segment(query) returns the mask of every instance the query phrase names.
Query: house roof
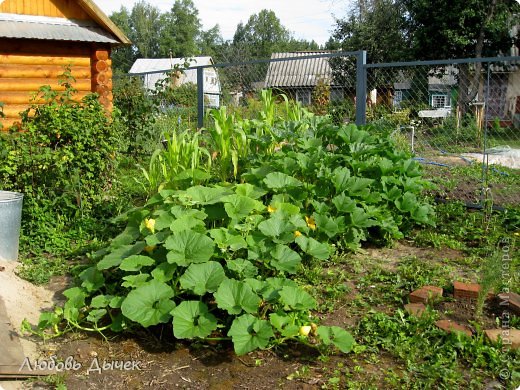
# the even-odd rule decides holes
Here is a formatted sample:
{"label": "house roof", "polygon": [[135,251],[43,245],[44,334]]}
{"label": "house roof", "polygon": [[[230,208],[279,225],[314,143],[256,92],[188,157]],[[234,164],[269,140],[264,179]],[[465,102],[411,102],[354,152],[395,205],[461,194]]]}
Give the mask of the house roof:
{"label": "house roof", "polygon": [[186,61],[190,67],[213,65],[212,57],[208,56],[199,56],[201,57],[185,58],[156,58],[152,59],[146,58],[137,59],[132,66],[129,72],[131,74],[139,74],[153,72],[167,72],[173,69],[177,65],[183,67]]}
{"label": "house roof", "polygon": [[[319,80],[330,81],[332,78],[332,71],[328,57],[318,57],[314,58],[309,58],[270,62],[266,77],[265,87],[303,87],[305,86],[312,87],[316,86]],[[318,51],[316,52],[297,52],[273,53],[270,59],[279,59],[333,53],[330,51]]]}
{"label": "house roof", "polygon": [[72,41],[85,42],[107,43],[112,45],[131,44],[130,40],[126,36],[96,5],[92,0],[75,0],[78,4],[93,20],[75,20],[63,18],[30,15],[9,13],[0,13],[0,37],[4,38],[27,39]]}
{"label": "house roof", "polygon": [[[128,74],[143,75],[144,84],[147,89],[154,90],[157,82],[166,78],[168,72],[174,68],[177,65],[184,69],[185,63],[188,63],[191,68],[184,71],[180,81],[181,84],[190,83],[197,84],[197,71],[192,67],[212,65],[213,63],[212,57],[206,56],[185,59],[187,58],[171,58],[149,59],[137,59],[132,66]],[[210,86],[206,83],[204,84],[205,92]],[[219,84],[217,80],[217,89],[219,89]]]}
{"label": "house roof", "polygon": [[24,15],[0,13],[0,37],[7,38],[50,40],[88,42],[116,44],[120,43],[112,35],[91,21],[73,21],[68,19],[37,16]]}

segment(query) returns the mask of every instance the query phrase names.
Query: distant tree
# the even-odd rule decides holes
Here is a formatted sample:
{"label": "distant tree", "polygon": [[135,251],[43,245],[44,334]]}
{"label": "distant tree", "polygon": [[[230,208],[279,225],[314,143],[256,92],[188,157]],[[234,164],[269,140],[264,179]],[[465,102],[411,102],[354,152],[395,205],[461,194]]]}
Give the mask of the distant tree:
{"label": "distant tree", "polygon": [[409,46],[406,20],[405,16],[406,12],[401,0],[359,0],[354,3],[349,16],[344,19],[337,20],[337,25],[331,38],[327,44],[328,48],[339,48],[345,51],[351,51],[366,50],[370,62],[389,62],[409,59]]}
{"label": "distant tree", "polygon": [[132,40],[137,49],[137,58],[156,58],[159,54],[159,38],[162,30],[161,19],[161,13],[158,8],[143,1],[140,1],[134,5],[130,17],[131,33],[129,38]]}
{"label": "distant tree", "polygon": [[192,0],[176,0],[170,12],[166,13],[161,16],[161,22],[164,27],[161,32],[160,41],[160,52],[161,56],[167,56],[171,54],[175,57],[189,57],[197,54],[197,42],[201,29],[201,23],[198,16],[198,12]]}
{"label": "distant tree", "polygon": [[201,31],[199,36],[197,40],[198,51],[201,55],[208,56],[216,57],[224,44],[224,40],[221,34],[219,25],[218,24],[206,31]]}
{"label": "distant tree", "polygon": [[278,51],[281,46],[288,43],[291,39],[291,34],[281,23],[279,19],[273,11],[264,9],[257,14],[252,14],[246,24],[240,23],[237,27],[233,40],[233,44],[238,46],[242,44],[249,47],[249,50],[253,58],[269,58],[272,52]]}
{"label": "distant tree", "polygon": [[[492,56],[509,53],[517,37],[511,37],[512,26],[519,24],[520,4],[514,0],[357,0],[352,3],[348,17],[338,21],[332,39],[328,42],[328,46],[336,45],[339,41],[342,49],[348,51],[367,50],[369,62],[387,62],[411,59],[424,60]],[[482,65],[477,63],[471,73],[468,65],[459,65],[459,107],[465,107],[478,93]],[[345,74],[346,66],[340,64],[335,67],[338,74]],[[416,78],[426,78],[428,70],[426,70]]]}
{"label": "distant tree", "polygon": [[[126,73],[131,67],[136,58],[136,48],[133,46],[122,46],[115,49],[112,54],[113,67],[115,72],[119,72]],[[110,17],[113,22],[131,39],[133,32],[132,30],[130,13],[126,7],[121,7],[120,11],[114,12]]]}
{"label": "distant tree", "polygon": [[[427,0],[402,0],[407,10],[407,28],[411,38],[411,51],[416,58],[425,60],[434,59],[494,56],[501,54],[509,55],[512,47],[519,38],[512,36],[512,26],[520,24],[520,4],[514,0],[438,0],[434,2]],[[482,65],[478,62],[471,73],[468,64],[459,65],[459,107],[464,108],[469,102],[473,100],[479,89]]]}

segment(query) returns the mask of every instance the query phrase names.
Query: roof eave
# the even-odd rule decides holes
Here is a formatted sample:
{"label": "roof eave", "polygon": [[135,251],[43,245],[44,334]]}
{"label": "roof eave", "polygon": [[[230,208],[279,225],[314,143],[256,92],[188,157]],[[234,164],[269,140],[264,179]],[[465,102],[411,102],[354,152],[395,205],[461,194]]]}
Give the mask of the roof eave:
{"label": "roof eave", "polygon": [[[91,0],[77,0],[78,4],[99,24],[104,28],[111,33],[120,41],[120,45],[131,45],[132,43],[129,38],[125,35],[121,29],[115,25],[109,17]],[[113,45],[117,47],[117,44]]]}

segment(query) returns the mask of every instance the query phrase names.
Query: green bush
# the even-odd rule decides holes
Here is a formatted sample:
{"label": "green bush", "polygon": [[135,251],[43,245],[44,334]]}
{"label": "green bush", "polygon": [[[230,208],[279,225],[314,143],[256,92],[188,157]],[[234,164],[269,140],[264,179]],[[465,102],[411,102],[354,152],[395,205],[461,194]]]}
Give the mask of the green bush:
{"label": "green bush", "polygon": [[114,86],[114,105],[118,113],[118,120],[121,124],[126,143],[124,152],[134,156],[140,155],[144,153],[150,154],[154,150],[161,139],[162,134],[158,134],[154,125],[156,121],[158,112],[158,103],[144,88],[140,79],[136,78],[119,78]]}
{"label": "green bush", "polygon": [[49,247],[51,238],[47,234],[72,227],[74,222],[93,216],[104,202],[104,192],[110,187],[117,154],[117,142],[111,120],[95,94],[88,95],[79,102],[73,100],[75,92],[68,79],[61,83],[66,87],[64,92],[53,91],[50,86],[41,87],[38,94],[45,99],[45,104],[33,105],[21,114],[21,131],[16,130],[0,135],[0,188],[25,193],[22,225],[25,238],[41,248]]}

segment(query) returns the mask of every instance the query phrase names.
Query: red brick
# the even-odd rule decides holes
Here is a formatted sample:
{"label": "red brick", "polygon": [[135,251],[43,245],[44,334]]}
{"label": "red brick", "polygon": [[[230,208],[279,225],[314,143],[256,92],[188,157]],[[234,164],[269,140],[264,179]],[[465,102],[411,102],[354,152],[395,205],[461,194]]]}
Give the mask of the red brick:
{"label": "red brick", "polygon": [[513,349],[520,349],[520,330],[516,329],[489,329],[484,331],[485,335],[492,342],[497,344],[499,337],[502,339],[502,343],[505,347],[509,346]]}
{"label": "red brick", "polygon": [[424,286],[410,293],[409,298],[410,303],[420,303],[427,304],[437,299],[442,298],[443,290],[442,288],[434,286]]}
{"label": "red brick", "polygon": [[520,315],[520,295],[516,293],[510,292],[508,293],[502,293],[498,295],[498,297],[501,301],[501,308],[505,309],[509,309],[513,311],[518,315]]}
{"label": "red brick", "polygon": [[425,305],[422,303],[409,303],[404,306],[405,310],[411,315],[415,316],[420,317],[422,316],[426,309]]}
{"label": "red brick", "polygon": [[469,337],[471,337],[472,333],[470,329],[465,326],[459,324],[450,320],[440,320],[435,322],[435,325],[439,328],[449,333],[454,332],[461,332],[465,334]]}
{"label": "red brick", "polygon": [[453,282],[454,290],[454,298],[459,299],[478,299],[478,297],[481,287],[479,284],[473,283]]}

